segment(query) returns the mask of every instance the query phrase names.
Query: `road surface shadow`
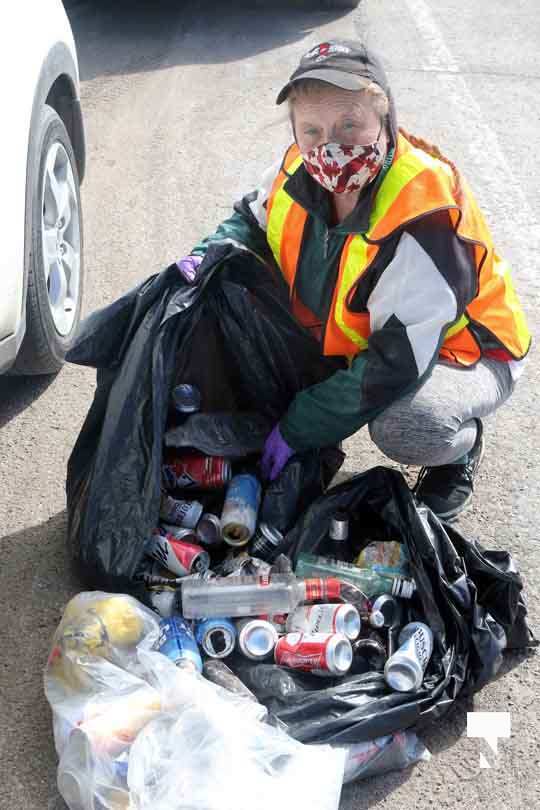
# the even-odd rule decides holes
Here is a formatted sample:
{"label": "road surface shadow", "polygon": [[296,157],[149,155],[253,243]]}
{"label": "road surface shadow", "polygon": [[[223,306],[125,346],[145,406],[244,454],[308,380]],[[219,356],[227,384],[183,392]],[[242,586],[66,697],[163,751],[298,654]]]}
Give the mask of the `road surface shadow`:
{"label": "road surface shadow", "polygon": [[20,784],[24,785],[25,796],[31,797],[32,807],[59,808],[64,807],[56,791],[56,772],[57,760],[54,746],[51,717],[44,693],[42,676],[54,633],[66,604],[73,595],[84,588],[73,571],[66,544],[67,516],[64,510],[43,523],[2,538],[2,564],[0,568],[0,592],[2,596],[2,647],[5,652],[0,667],[0,693],[3,699],[2,720],[0,735],[5,795],[20,795]]}
{"label": "road surface shadow", "polygon": [[0,376],[0,429],[28,407],[41,396],[56,379],[57,374],[35,376]]}
{"label": "road surface shadow", "polygon": [[339,18],[351,11],[324,9],[324,4],[299,0],[285,0],[277,8],[273,3],[250,0],[214,1],[170,0],[63,0],[72,27],[76,43],[82,80],[90,80],[96,77],[159,70],[177,65],[226,63],[248,58],[262,52],[283,47],[301,40],[312,30]]}

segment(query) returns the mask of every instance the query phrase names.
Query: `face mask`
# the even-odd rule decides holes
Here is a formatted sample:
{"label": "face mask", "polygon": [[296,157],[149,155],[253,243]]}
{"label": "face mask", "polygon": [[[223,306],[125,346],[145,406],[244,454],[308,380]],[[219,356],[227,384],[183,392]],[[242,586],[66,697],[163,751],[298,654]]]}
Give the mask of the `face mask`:
{"label": "face mask", "polygon": [[377,175],[384,161],[385,154],[379,145],[380,132],[377,140],[370,145],[349,145],[333,143],[326,143],[301,154],[308,173],[324,188],[333,193],[344,193],[361,189]]}

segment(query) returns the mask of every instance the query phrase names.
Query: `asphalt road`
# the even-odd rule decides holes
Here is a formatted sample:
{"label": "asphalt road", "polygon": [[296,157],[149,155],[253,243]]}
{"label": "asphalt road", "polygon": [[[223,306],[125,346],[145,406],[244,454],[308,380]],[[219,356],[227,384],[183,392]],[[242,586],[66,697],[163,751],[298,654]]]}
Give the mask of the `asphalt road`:
{"label": "asphalt road", "polygon": [[[110,301],[144,277],[186,253],[195,241],[228,214],[232,201],[255,185],[260,172],[280,155],[289,135],[273,105],[275,96],[302,51],[331,35],[362,36],[383,54],[395,91],[400,121],[407,128],[436,142],[461,166],[482,203],[501,252],[510,259],[535,334],[539,327],[540,183],[539,155],[540,17],[537,0],[481,0],[471,3],[443,0],[368,0],[356,12],[329,12],[259,3],[203,2],[125,2],[65,0],[79,50],[89,167],[83,190],[87,271],[86,312]],[[92,397],[95,376],[88,370],[70,366],[54,379],[0,381],[0,522],[3,536],[0,592],[3,600],[0,731],[1,773],[0,808],[8,810],[55,810],[64,806],[55,788],[56,763],[49,713],[40,678],[51,638],[67,599],[79,589],[65,549],[66,518],[64,486],[66,462]],[[463,700],[423,738],[434,758],[414,769],[365,782],[343,790],[342,809],[363,808],[531,808],[540,806],[538,720],[539,656],[509,655],[498,678],[469,701]],[[478,480],[474,506],[458,523],[463,532],[491,547],[510,549],[526,577],[532,624],[540,629],[538,515],[540,504],[538,365],[534,354],[513,399],[489,424],[487,452]],[[484,742],[466,738],[466,712],[473,711],[511,711],[512,737],[501,742],[494,768],[479,770],[479,753],[490,754]],[[347,473],[385,461],[371,446],[364,431],[348,442]]]}

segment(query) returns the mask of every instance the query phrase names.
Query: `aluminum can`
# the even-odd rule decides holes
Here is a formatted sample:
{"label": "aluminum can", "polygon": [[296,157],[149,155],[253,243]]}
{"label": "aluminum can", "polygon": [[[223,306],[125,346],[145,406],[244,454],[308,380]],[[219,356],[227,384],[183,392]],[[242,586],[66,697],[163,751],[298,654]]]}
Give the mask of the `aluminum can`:
{"label": "aluminum can", "polygon": [[253,537],[250,552],[252,556],[265,561],[272,564],[279,553],[279,548],[282,543],[284,538],[282,533],[275,528],[261,521]]}
{"label": "aluminum can", "polygon": [[236,554],[230,552],[221,564],[220,571],[220,576],[258,576],[269,575],[271,571],[271,565],[263,560],[251,557],[246,550]]}
{"label": "aluminum can", "polygon": [[[151,537],[146,548],[146,553],[179,577],[182,577],[195,572],[207,570],[209,566],[210,560],[208,553],[198,545],[178,539],[170,535],[164,535],[155,532]],[[194,539],[195,535],[189,534]]]}
{"label": "aluminum can", "polygon": [[300,606],[293,612],[289,614],[286,625],[287,633],[298,632],[310,634],[323,633],[340,633],[350,640],[354,640],[359,636],[361,628],[361,620],[357,609],[352,604],[319,604],[308,606]]}
{"label": "aluminum can", "polygon": [[172,498],[171,496],[164,494],[161,500],[160,515],[160,519],[166,523],[190,529],[195,528],[203,512],[203,504],[197,501],[191,501]]}
{"label": "aluminum can", "polygon": [[196,641],[206,654],[212,658],[223,658],[231,654],[235,647],[237,634],[236,628],[234,624],[230,619],[224,618],[213,618],[211,619],[202,619],[194,621],[194,632]]}
{"label": "aluminum can", "polygon": [[278,641],[278,633],[273,624],[268,621],[256,618],[254,619],[246,618],[236,622],[238,633],[238,647],[242,654],[251,660],[256,661],[261,661],[272,655]]}
{"label": "aluminum can", "polygon": [[177,608],[178,600],[176,588],[167,586],[149,588],[148,598],[152,609],[162,617],[167,618],[178,612]]}
{"label": "aluminum can", "polygon": [[349,536],[349,518],[347,512],[340,510],[332,515],[329,528],[329,539],[336,541],[347,541]]}
{"label": "aluminum can", "polygon": [[224,540],[230,545],[236,547],[246,545],[254,534],[261,497],[261,484],[255,476],[247,474],[234,476],[228,486],[221,518],[221,532]]}
{"label": "aluminum can", "polygon": [[176,411],[182,416],[187,416],[200,410],[201,406],[201,395],[198,388],[189,384],[180,384],[173,389],[172,398]]}
{"label": "aluminum can", "polygon": [[395,597],[389,594],[382,594],[375,599],[372,604],[372,608],[369,621],[372,626],[377,628],[386,627],[394,627],[398,624],[402,614],[402,609],[401,605]]}
{"label": "aluminum can", "polygon": [[418,691],[422,684],[424,673],[432,653],[433,647],[433,633],[427,625],[421,622],[412,622],[403,628],[398,638],[399,648],[386,662],[384,673],[386,681],[392,689],[402,692]]}
{"label": "aluminum can", "polygon": [[160,620],[160,633],[154,649],[165,655],[177,666],[202,673],[202,659],[192,630],[186,620],[179,616],[172,616]]}
{"label": "aluminum can", "polygon": [[323,633],[315,634],[289,633],[278,640],[275,650],[275,661],[278,665],[311,673],[322,676],[340,676],[345,674],[351,667],[353,655],[350,641],[343,634],[329,634]]}
{"label": "aluminum can", "polygon": [[198,541],[204,545],[212,548],[221,545],[223,542],[221,531],[221,522],[219,517],[211,513],[203,513],[197,525],[196,530]]}
{"label": "aluminum can", "polygon": [[162,465],[162,476],[165,487],[169,489],[200,489],[211,490],[223,488],[231,479],[231,466],[229,461],[222,457],[214,457],[201,454],[186,455],[178,456],[173,460]]}

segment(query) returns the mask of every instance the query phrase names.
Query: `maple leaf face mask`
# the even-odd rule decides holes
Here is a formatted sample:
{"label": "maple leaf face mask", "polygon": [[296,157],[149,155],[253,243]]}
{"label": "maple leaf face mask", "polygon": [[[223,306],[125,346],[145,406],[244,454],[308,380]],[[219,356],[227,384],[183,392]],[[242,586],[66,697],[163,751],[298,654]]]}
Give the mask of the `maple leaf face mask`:
{"label": "maple leaf face mask", "polygon": [[345,193],[361,189],[375,177],[381,169],[385,156],[385,151],[379,146],[379,141],[382,130],[382,125],[378,137],[373,143],[366,145],[350,145],[335,143],[326,143],[302,153],[302,157],[307,170],[312,177],[322,186],[331,193]]}

